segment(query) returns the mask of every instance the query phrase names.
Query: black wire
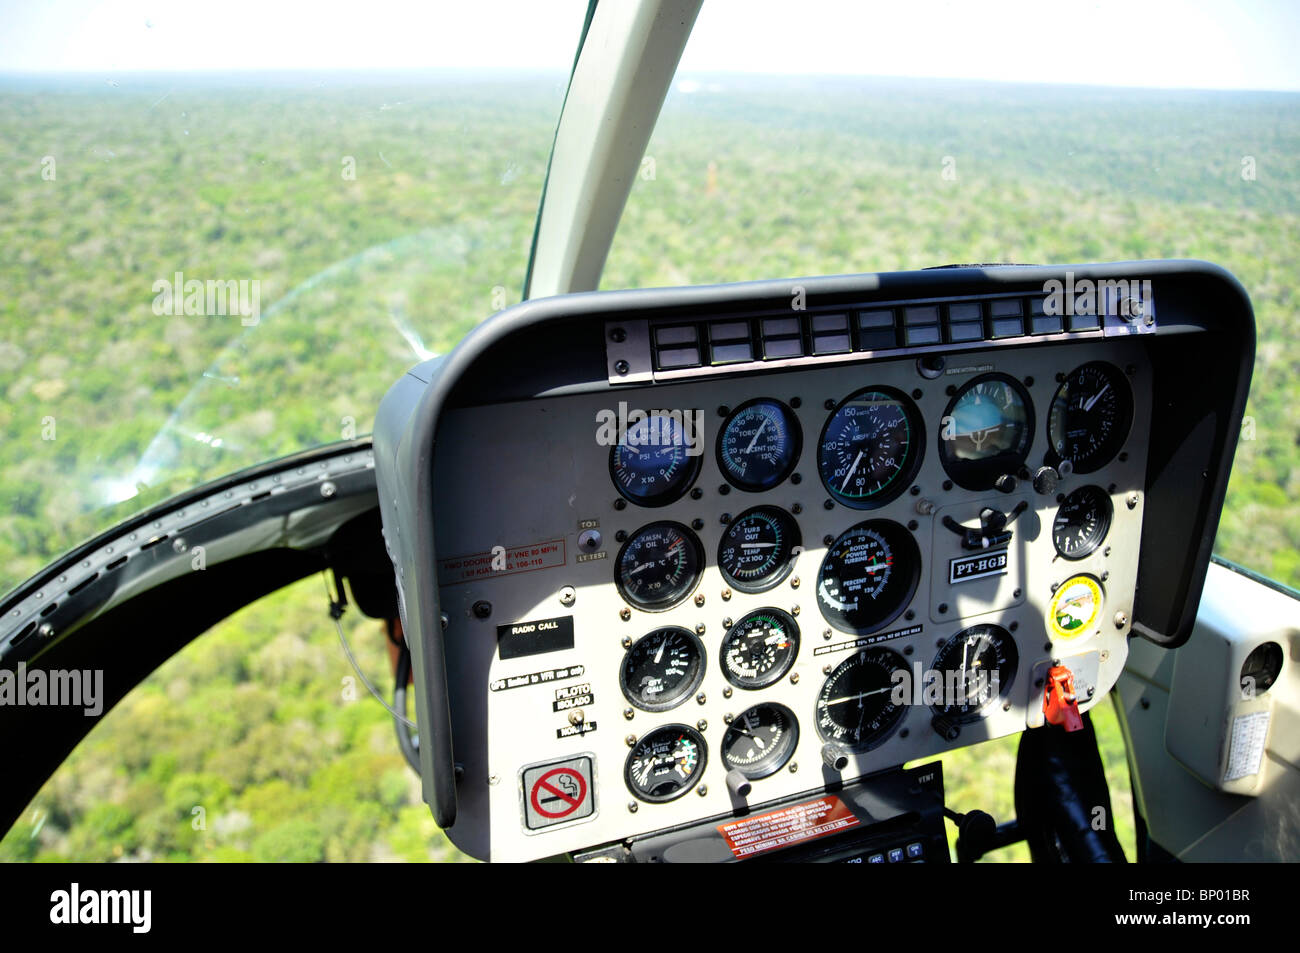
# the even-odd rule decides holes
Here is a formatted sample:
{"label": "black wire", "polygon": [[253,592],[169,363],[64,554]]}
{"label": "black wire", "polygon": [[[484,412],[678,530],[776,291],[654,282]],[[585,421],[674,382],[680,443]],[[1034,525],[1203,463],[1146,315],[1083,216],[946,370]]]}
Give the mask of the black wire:
{"label": "black wire", "polygon": [[[403,642],[400,647],[396,668],[393,701],[393,708],[401,714],[406,711],[406,692],[411,670],[411,654],[408,646]],[[419,743],[418,733],[410,730],[401,721],[394,717],[394,724],[400,749],[407,762],[418,776],[421,772],[418,747]]]}

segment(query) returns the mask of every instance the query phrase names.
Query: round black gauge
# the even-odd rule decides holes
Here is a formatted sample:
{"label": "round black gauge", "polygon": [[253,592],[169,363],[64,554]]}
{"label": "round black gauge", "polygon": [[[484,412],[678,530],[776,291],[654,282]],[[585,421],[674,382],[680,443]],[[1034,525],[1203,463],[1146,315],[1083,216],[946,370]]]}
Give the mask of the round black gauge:
{"label": "round black gauge", "polygon": [[1284,661],[1284,652],[1277,642],[1270,641],[1261,644],[1251,651],[1244,661],[1239,674],[1239,681],[1244,699],[1250,699],[1269,690],[1277,680]]}
{"label": "round black gauge", "polygon": [[719,544],[717,559],[720,571],[730,585],[741,592],[753,593],[768,590],[780,583],[792,571],[796,547],[801,547],[802,540],[799,528],[794,518],[781,508],[773,506],[759,506],[741,513],[729,525]]}
{"label": "round black gauge", "polygon": [[743,404],[728,416],[719,435],[716,450],[719,467],[727,481],[742,491],[757,492],[774,488],[787,478],[796,466],[802,446],[801,428],[793,412],[782,402],[767,398],[759,398]]}
{"label": "round black gauge", "polygon": [[700,778],[707,759],[707,748],[703,736],[693,728],[679,724],[670,724],[652,730],[635,743],[626,761],[624,774],[627,787],[641,801],[660,803],[670,801],[689,791]]}
{"label": "round black gauge", "polygon": [[704,647],[695,634],[681,627],[670,626],[658,629],[637,640],[627,651],[620,672],[620,685],[624,694],[633,705],[647,711],[663,711],[674,707],[691,695],[703,680],[705,668]]}
{"label": "round black gauge", "polygon": [[881,744],[899,724],[907,710],[898,697],[900,680],[894,673],[908,670],[904,658],[893,650],[877,647],[861,651],[842,662],[825,680],[816,702],[816,725],[823,740],[841,744],[855,751],[867,751]]}
{"label": "round black gauge", "polygon": [[793,617],[780,609],[762,608],[748,613],[733,625],[725,635],[721,650],[721,663],[724,675],[731,684],[742,689],[759,689],[778,681],[786,674],[795,661],[799,646],[799,629]]}
{"label": "round black gauge", "polygon": [[1053,523],[1052,536],[1055,547],[1059,555],[1070,560],[1082,559],[1096,550],[1106,537],[1112,521],[1113,509],[1110,497],[1102,488],[1087,484],[1072,491],[1060,505]]}
{"label": "round black gauge", "polygon": [[647,611],[663,611],[681,602],[694,590],[700,578],[704,561],[702,546],[693,532],[679,523],[664,521],[648,524],[635,532],[622,546],[616,559],[616,584],[624,599],[634,607]]}
{"label": "round black gauge", "polygon": [[616,488],[625,498],[641,506],[654,507],[666,505],[678,499],[690,488],[701,468],[702,456],[699,445],[693,447],[687,437],[681,414],[652,413],[628,425],[619,443],[611,448],[609,469]]}
{"label": "round black gauge", "polygon": [[903,526],[888,520],[868,520],[852,527],[837,538],[829,548],[820,568],[817,587],[817,598],[823,616],[836,628],[861,635],[876,631],[893,621],[907,606],[916,591],[921,571],[921,559],[919,549],[911,534]]}
{"label": "round black gauge", "polygon": [[765,701],[748,709],[731,721],[722,741],[721,756],[727,768],[737,770],[749,780],[755,780],[769,776],[782,768],[794,752],[798,738],[798,726],[794,714],[786,706]]}
{"label": "round black gauge", "polygon": [[1133,416],[1133,399],[1132,390],[1124,374],[1115,366],[1106,362],[1093,362],[1078,367],[1062,382],[1051,403],[1048,419],[1049,462],[1055,464],[1068,460],[1076,473],[1084,474],[1094,472],[1109,463],[1120,450],[1128,436]]}
{"label": "round black gauge", "polygon": [[1024,464],[1033,437],[1034,413],[1031,398],[1021,383],[1008,375],[994,373],[980,376],[966,383],[951,399],[944,413],[939,435],[940,458],[946,472],[956,484],[970,490],[986,490],[993,487],[998,477],[1019,471]]}
{"label": "round black gauge", "polygon": [[930,705],[935,713],[960,723],[978,720],[982,711],[995,700],[1008,694],[1016,675],[1019,660],[1015,641],[1006,629],[994,624],[980,624],[968,628],[949,639],[940,649],[931,668],[942,677],[934,687],[940,690],[942,701]]}
{"label": "round black gauge", "polygon": [[818,453],[819,474],[832,497],[850,507],[865,509],[879,507],[893,500],[905,490],[919,467],[924,439],[923,424],[915,404],[901,392],[885,387],[874,387],[857,392],[843,401],[829,417],[822,431]]}

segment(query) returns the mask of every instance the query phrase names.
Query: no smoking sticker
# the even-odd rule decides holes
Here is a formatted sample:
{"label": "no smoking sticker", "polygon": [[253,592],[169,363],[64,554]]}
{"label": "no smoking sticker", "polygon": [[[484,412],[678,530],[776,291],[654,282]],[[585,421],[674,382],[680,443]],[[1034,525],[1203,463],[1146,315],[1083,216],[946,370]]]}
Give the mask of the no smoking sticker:
{"label": "no smoking sticker", "polygon": [[594,758],[588,754],[565,760],[530,766],[524,769],[520,774],[524,825],[527,830],[534,831],[591,817],[595,812],[595,799],[593,774]]}

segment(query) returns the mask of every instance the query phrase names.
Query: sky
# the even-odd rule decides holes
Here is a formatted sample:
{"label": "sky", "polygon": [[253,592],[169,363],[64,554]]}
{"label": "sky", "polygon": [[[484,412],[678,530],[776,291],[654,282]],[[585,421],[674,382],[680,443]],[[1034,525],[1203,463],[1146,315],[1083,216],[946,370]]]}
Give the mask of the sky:
{"label": "sky", "polygon": [[[989,0],[980,3],[955,0],[706,0],[679,69],[679,77],[706,72],[872,75],[1177,88],[1300,90],[1300,2],[1290,0],[1094,0]],[[569,69],[586,8],[586,0],[314,0],[0,0],[0,72],[115,72],[216,70]]]}

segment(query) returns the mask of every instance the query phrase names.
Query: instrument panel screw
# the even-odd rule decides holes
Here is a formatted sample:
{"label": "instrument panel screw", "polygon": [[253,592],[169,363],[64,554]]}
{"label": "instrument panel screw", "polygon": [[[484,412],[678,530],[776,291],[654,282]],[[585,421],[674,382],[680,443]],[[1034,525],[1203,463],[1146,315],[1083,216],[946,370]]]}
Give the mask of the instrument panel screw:
{"label": "instrument panel screw", "polygon": [[904,728],[899,731],[899,737],[900,739],[908,737],[910,733],[910,729]]}
{"label": "instrument panel screw", "polygon": [[1003,703],[1002,710],[1005,712],[1010,711],[1012,706],[1010,701],[1008,701]]}
{"label": "instrument panel screw", "polygon": [[626,376],[630,370],[630,366],[629,362],[623,359],[621,359],[615,362],[614,367],[615,373],[620,376]]}
{"label": "instrument panel screw", "polygon": [[822,635],[823,639],[829,641],[832,637],[832,631],[828,628],[823,631]]}
{"label": "instrument panel screw", "polygon": [[1008,625],[1009,631],[1013,632],[1017,631],[1019,626],[1018,621],[1011,621]]}
{"label": "instrument panel screw", "polygon": [[1024,384],[1028,387],[1032,387],[1034,384],[1034,380],[1033,376],[1026,376],[1024,379]]}
{"label": "instrument panel screw", "polygon": [[1140,698],[1140,703],[1141,707],[1145,710],[1150,708],[1150,702],[1147,697]]}
{"label": "instrument panel screw", "polygon": [[911,396],[914,400],[918,400],[922,398],[923,392],[919,388],[913,389]]}
{"label": "instrument panel screw", "polygon": [[918,521],[914,520],[910,520],[907,525],[907,528],[911,531],[916,531],[919,527]]}
{"label": "instrument panel screw", "polygon": [[706,628],[704,623],[698,623],[695,627],[695,631],[697,635],[701,635],[705,634]]}
{"label": "instrument panel screw", "polygon": [[703,705],[707,703],[707,695],[703,692],[699,692],[696,697],[697,704]]}
{"label": "instrument panel screw", "polygon": [[911,656],[914,652],[914,647],[911,645],[906,645],[903,650],[903,654],[906,656]]}
{"label": "instrument panel screw", "polygon": [[628,607],[623,607],[619,612],[619,616],[622,621],[629,621],[631,617],[631,611]]}
{"label": "instrument panel screw", "polygon": [[792,773],[796,773],[798,770],[798,766],[797,762],[791,762],[788,770]]}
{"label": "instrument panel screw", "polygon": [[730,513],[723,513],[720,517],[720,523],[724,525],[728,525],[731,521],[732,517]]}
{"label": "instrument panel screw", "polygon": [[38,632],[41,637],[45,639],[49,639],[54,635],[54,631],[53,627],[50,623],[46,622],[39,627]]}
{"label": "instrument panel screw", "polygon": [[626,541],[628,535],[626,531],[621,529],[616,532],[615,537],[616,542],[622,543],[622,542]]}
{"label": "instrument panel screw", "polygon": [[790,608],[790,614],[796,617],[800,614],[801,610],[801,606],[796,604]]}
{"label": "instrument panel screw", "polygon": [[913,485],[909,491],[912,496],[917,496],[921,493],[921,489],[919,485]]}
{"label": "instrument panel screw", "polygon": [[610,338],[613,343],[623,343],[626,339],[626,331],[622,328],[613,328],[610,333]]}
{"label": "instrument panel screw", "polygon": [[1016,588],[1013,592],[1013,598],[1017,599],[1021,598],[1022,594],[1022,590],[1020,588]]}
{"label": "instrument panel screw", "polygon": [[832,671],[832,666],[828,663],[824,665],[822,670],[824,675],[829,675]]}
{"label": "instrument panel screw", "polygon": [[1124,628],[1128,621],[1127,614],[1122,610],[1116,612],[1114,619],[1115,628],[1120,629]]}
{"label": "instrument panel screw", "polygon": [[1052,651],[1053,647],[1050,641],[1044,644],[1043,651],[1049,653]]}
{"label": "instrument panel screw", "polygon": [[1041,678],[1035,679],[1034,686],[1036,688],[1042,688],[1044,684],[1044,680]]}
{"label": "instrument panel screw", "polygon": [[830,547],[834,542],[834,537],[828,534],[823,537],[823,546]]}
{"label": "instrument panel screw", "polygon": [[940,603],[937,608],[938,614],[946,614],[948,610],[948,603]]}
{"label": "instrument panel screw", "polygon": [[733,689],[729,686],[723,689],[723,697],[728,699],[732,697],[733,693]]}
{"label": "instrument panel screw", "polygon": [[620,498],[621,499],[616,499],[613,503],[615,510],[620,511],[624,510],[626,507],[626,501]]}
{"label": "instrument panel screw", "polygon": [[789,403],[792,409],[796,409],[800,408],[802,404],[801,397],[795,396],[790,398]]}
{"label": "instrument panel screw", "polygon": [[700,719],[697,723],[697,729],[702,732],[706,732],[708,728],[708,723],[706,719]]}
{"label": "instrument panel screw", "polygon": [[724,588],[721,593],[721,598],[725,601],[729,601],[732,596],[732,591],[728,588]]}
{"label": "instrument panel screw", "polygon": [[730,494],[730,486],[726,483],[719,485],[718,491],[719,495],[723,495],[724,496]]}
{"label": "instrument panel screw", "polygon": [[624,649],[630,648],[633,643],[633,639],[629,636],[624,636],[621,643]]}
{"label": "instrument panel screw", "polygon": [[1111,553],[1111,546],[1106,546],[1103,551],[1103,557],[1109,557]]}
{"label": "instrument panel screw", "polygon": [[623,715],[626,720],[632,720],[635,714],[634,709],[630,708],[624,708]]}
{"label": "instrument panel screw", "polygon": [[634,747],[637,741],[636,735],[632,734],[626,735],[625,741],[628,747]]}
{"label": "instrument panel screw", "polygon": [[702,498],[703,494],[703,490],[698,487],[692,489],[690,496],[694,500],[698,500]]}
{"label": "instrument panel screw", "polygon": [[717,410],[718,416],[726,418],[730,413],[730,408],[726,405],[720,405]]}
{"label": "instrument panel screw", "polygon": [[707,796],[707,785],[701,784],[697,789],[697,794],[702,797]]}
{"label": "instrument panel screw", "polygon": [[320,486],[320,493],[323,498],[331,498],[336,494],[337,489],[334,483],[330,481],[323,481]]}
{"label": "instrument panel screw", "polygon": [[472,611],[475,617],[481,620],[489,618],[492,611],[492,606],[490,602],[485,600],[479,600],[473,604]]}
{"label": "instrument panel screw", "polygon": [[630,813],[636,813],[638,810],[638,805],[635,801],[631,801],[627,803],[627,808]]}
{"label": "instrument panel screw", "polygon": [[791,674],[789,680],[792,685],[798,684],[799,680],[799,675],[797,672]]}
{"label": "instrument panel screw", "polygon": [[791,579],[790,585],[792,589],[799,589],[801,582],[800,577],[796,576]]}
{"label": "instrument panel screw", "polygon": [[565,586],[560,590],[559,600],[564,607],[572,607],[576,601],[576,590],[571,586]]}
{"label": "instrument panel screw", "polygon": [[826,499],[823,504],[824,509],[828,511],[834,509],[834,503],[831,499]]}
{"label": "instrument panel screw", "polygon": [[702,607],[705,603],[705,595],[702,593],[698,593],[694,599],[694,604],[698,607]]}
{"label": "instrument panel screw", "polygon": [[174,540],[172,545],[173,551],[179,554],[185,552],[186,548],[186,544],[184,538],[179,537]]}
{"label": "instrument panel screw", "polygon": [[824,401],[824,409],[830,411],[835,409],[836,403],[834,399],[829,398]]}
{"label": "instrument panel screw", "polygon": [[953,484],[951,480],[945,480],[942,485],[943,491],[951,491],[953,488]]}
{"label": "instrument panel screw", "polygon": [[1104,582],[1108,580],[1109,576],[1109,570],[1103,570],[1099,576],[1100,580]]}
{"label": "instrument panel screw", "polygon": [[801,504],[796,502],[792,506],[792,512],[796,515],[800,514],[803,508]]}
{"label": "instrument panel screw", "polygon": [[730,629],[733,624],[733,619],[728,616],[723,618],[722,623],[723,629]]}
{"label": "instrument panel screw", "polygon": [[911,621],[915,618],[915,614],[914,610],[909,609],[905,612],[904,617],[906,621]]}
{"label": "instrument panel screw", "polygon": [[730,725],[734,720],[734,715],[731,713],[725,713],[723,716],[723,720],[724,724]]}
{"label": "instrument panel screw", "polygon": [[1060,587],[1060,582],[1053,582],[1051,585],[1051,593],[1054,594],[1057,592]]}
{"label": "instrument panel screw", "polygon": [[697,531],[703,530],[704,526],[704,520],[699,518],[692,519],[692,528]]}
{"label": "instrument panel screw", "polygon": [[1102,650],[1100,654],[1100,660],[1103,662],[1109,661],[1110,653],[1108,649],[1106,650]]}
{"label": "instrument panel screw", "polygon": [[1136,492],[1130,493],[1126,500],[1127,508],[1131,510],[1137,506],[1138,502],[1138,495]]}
{"label": "instrument panel screw", "polygon": [[802,480],[802,474],[795,472],[791,477],[791,481],[792,485],[797,485],[801,484]]}

